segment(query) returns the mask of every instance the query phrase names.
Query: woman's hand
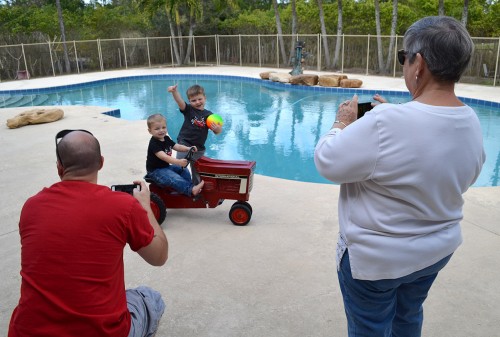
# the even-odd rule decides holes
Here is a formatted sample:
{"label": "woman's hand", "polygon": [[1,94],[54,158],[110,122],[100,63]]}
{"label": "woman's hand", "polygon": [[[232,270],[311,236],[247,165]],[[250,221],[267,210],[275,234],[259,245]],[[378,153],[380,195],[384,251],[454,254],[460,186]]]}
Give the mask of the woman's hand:
{"label": "woman's hand", "polygon": [[388,102],[385,98],[378,94],[376,94],[373,96],[374,97],[372,98],[380,103],[388,103]]}
{"label": "woman's hand", "polygon": [[335,121],[332,128],[338,128],[342,129],[346,127],[357,119],[358,97],[355,93],[351,100],[345,101],[339,105],[337,112]]}

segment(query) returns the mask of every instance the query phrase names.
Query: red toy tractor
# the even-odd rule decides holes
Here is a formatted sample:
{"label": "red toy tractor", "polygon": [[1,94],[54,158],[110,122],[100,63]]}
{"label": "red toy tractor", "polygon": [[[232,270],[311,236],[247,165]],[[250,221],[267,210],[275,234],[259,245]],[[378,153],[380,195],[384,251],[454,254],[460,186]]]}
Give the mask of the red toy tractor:
{"label": "red toy tractor", "polygon": [[[234,225],[242,226],[246,225],[250,221],[252,214],[252,208],[248,202],[253,183],[253,176],[256,164],[256,161],[235,161],[217,160],[206,157],[202,157],[190,165],[194,165],[199,174],[201,179],[205,182],[201,193],[195,197],[190,197],[177,192],[170,188],[164,188],[160,187],[150,180],[146,179],[150,183],[151,199],[151,207],[156,218],[160,224],[165,220],[167,213],[167,208],[214,208],[222,204],[225,199],[236,200],[229,212],[229,218]],[[190,161],[191,156],[188,152],[187,160]]]}

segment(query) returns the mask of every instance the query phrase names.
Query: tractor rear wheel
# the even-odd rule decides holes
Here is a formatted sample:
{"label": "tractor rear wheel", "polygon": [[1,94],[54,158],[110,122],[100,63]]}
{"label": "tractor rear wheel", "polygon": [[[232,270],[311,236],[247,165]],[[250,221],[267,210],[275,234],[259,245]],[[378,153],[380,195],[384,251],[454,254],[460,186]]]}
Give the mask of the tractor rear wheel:
{"label": "tractor rear wheel", "polygon": [[165,205],[162,199],[156,194],[151,192],[150,195],[150,204],[154,215],[159,224],[161,225],[165,219],[167,213]]}

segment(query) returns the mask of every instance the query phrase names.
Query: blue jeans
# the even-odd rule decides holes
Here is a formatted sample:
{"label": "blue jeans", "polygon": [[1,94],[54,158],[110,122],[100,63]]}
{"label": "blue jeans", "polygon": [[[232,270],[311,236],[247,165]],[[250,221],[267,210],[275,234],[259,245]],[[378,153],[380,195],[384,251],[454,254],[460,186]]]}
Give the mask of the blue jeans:
{"label": "blue jeans", "polygon": [[177,165],[169,165],[168,167],[155,170],[147,173],[147,177],[151,179],[158,185],[161,187],[171,187],[178,192],[186,195],[191,197],[192,193],[193,184],[191,181],[191,174],[187,168],[183,168]]}
{"label": "blue jeans", "polygon": [[351,273],[348,251],[346,251],[341,261],[338,276],[340,286],[343,297],[348,326],[348,337],[420,337],[423,321],[423,309],[422,305],[427,296],[428,292],[438,273],[448,262],[452,255],[448,256],[431,266],[406,276],[396,279],[388,279],[372,281],[353,279]]}
{"label": "blue jeans", "polygon": [[136,288],[126,290],[127,306],[131,316],[131,325],[128,337],[149,337],[154,336],[158,328],[159,322],[165,310],[165,304],[161,297],[160,293],[146,286],[140,286]]}

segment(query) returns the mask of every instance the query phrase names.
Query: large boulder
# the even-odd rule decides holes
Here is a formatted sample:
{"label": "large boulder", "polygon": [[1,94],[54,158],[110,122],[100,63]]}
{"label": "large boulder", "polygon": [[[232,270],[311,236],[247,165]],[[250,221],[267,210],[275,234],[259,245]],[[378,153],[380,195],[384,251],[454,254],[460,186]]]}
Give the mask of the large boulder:
{"label": "large boulder", "polygon": [[274,72],[269,71],[267,72],[261,72],[259,75],[261,79],[269,80],[270,74]]}
{"label": "large boulder", "polygon": [[7,120],[7,126],[12,129],[21,127],[26,125],[52,122],[56,121],[60,119],[65,115],[62,109],[54,108],[46,109],[38,108],[23,112],[10,119]]}
{"label": "large boulder", "polygon": [[362,80],[356,79],[342,79],[340,83],[340,86],[343,88],[359,88],[361,87],[363,83]]}
{"label": "large boulder", "polygon": [[340,81],[344,79],[347,79],[347,76],[342,74],[329,74],[327,75],[323,75],[319,76],[319,84],[320,86],[329,87],[339,87],[340,85]]}
{"label": "large boulder", "polygon": [[313,86],[318,84],[319,75],[302,74],[300,75],[296,75],[291,77],[289,81],[292,84],[300,85]]}
{"label": "large boulder", "polygon": [[286,73],[272,73],[268,76],[271,81],[285,83],[289,83],[291,76],[290,74]]}

